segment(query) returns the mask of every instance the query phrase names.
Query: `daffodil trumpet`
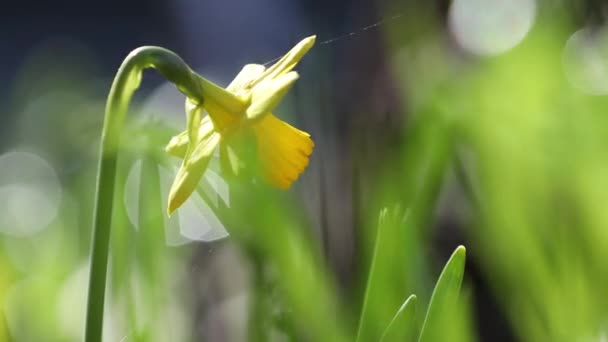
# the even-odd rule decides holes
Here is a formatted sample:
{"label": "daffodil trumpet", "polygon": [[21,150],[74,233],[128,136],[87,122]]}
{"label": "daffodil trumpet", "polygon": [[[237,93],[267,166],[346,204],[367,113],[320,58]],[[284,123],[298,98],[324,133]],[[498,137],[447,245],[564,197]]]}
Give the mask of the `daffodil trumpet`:
{"label": "daffodil trumpet", "polygon": [[[240,155],[234,148],[234,142],[247,131],[251,131],[256,139],[258,155],[270,183],[282,188],[287,188],[305,168],[314,145],[309,135],[276,118],[271,112],[299,76],[292,70],[314,43],[315,36],[303,40],[270,68],[253,64],[245,66],[232,83],[225,89],[205,79],[191,70],[178,55],[163,48],[150,46],[138,48],[128,55],[120,67],[114,80],[107,101],[101,143],[94,212],[93,234],[84,340],[88,342],[102,342],[104,304],[109,245],[112,218],[117,159],[122,129],[131,98],[141,81],[143,70],[153,68],[174,84],[186,97],[187,130],[172,139],[166,149],[170,154],[184,158],[170,193],[169,212],[173,211],[183,203],[196,187],[214,151],[220,147],[223,164],[234,172],[238,172]],[[209,114],[203,118],[203,110]]]}
{"label": "daffodil trumpet", "polygon": [[227,174],[238,174],[242,166],[244,157],[235,146],[240,137],[252,133],[256,147],[257,163],[264,179],[270,184],[282,189],[287,189],[307,167],[314,144],[309,134],[296,128],[277,118],[272,112],[298,78],[298,73],[292,70],[315,43],[315,35],[302,40],[277,62],[268,68],[258,64],[247,64],[230,84],[224,89],[205,79],[201,79],[201,91],[206,97],[202,103],[188,97],[186,101],[187,129],[173,138],[166,147],[167,153],[184,159],[171,188],[168,203],[168,213],[170,214],[183,204],[196,188],[214,152],[219,148],[222,167]]}

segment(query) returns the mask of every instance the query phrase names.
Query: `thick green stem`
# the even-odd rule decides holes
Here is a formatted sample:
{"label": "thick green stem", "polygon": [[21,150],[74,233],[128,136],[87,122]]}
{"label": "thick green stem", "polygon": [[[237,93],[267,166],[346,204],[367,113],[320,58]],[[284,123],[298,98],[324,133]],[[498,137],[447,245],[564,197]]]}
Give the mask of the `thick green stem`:
{"label": "thick green stem", "polygon": [[180,57],[172,52],[162,48],[149,46],[139,48],[130,53],[121,66],[113,82],[106,105],[105,119],[101,141],[101,149],[96,192],[96,201],[94,217],[92,249],[86,322],[85,337],[85,342],[100,342],[102,338],[104,305],[110,233],[112,217],[116,170],[116,166],[122,128],[132,95],[139,86],[144,68],[153,68],[176,85],[178,89],[192,100],[201,103],[202,99],[201,82],[200,77],[189,68]]}

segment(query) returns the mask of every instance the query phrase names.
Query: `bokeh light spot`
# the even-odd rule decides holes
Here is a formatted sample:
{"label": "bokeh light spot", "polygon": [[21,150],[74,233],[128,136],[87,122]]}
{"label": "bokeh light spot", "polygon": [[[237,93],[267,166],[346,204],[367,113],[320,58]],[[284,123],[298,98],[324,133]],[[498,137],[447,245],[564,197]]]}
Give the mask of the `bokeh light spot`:
{"label": "bokeh light spot", "polygon": [[563,63],[565,72],[568,79],[576,88],[588,94],[599,95],[608,94],[608,31],[605,27],[598,30],[582,29],[574,33],[568,40],[564,48],[563,55]]}
{"label": "bokeh light spot", "polygon": [[46,228],[57,215],[62,195],[61,185],[54,169],[47,161],[34,154],[26,152],[10,152],[0,156],[0,194],[3,204],[0,208],[0,232],[14,236],[30,236]]}
{"label": "bokeh light spot", "polygon": [[[165,218],[165,236],[167,244],[173,246],[185,244],[191,241],[200,241],[209,242],[228,237],[228,233],[219,219],[205,201],[195,192],[178,211],[173,214],[170,218],[166,216],[166,201],[173,178],[178,169],[171,170],[159,165],[160,186],[163,209],[163,214]],[[135,229],[139,229],[139,222],[138,215],[140,202],[139,197],[139,190],[142,168],[142,161],[138,160],[133,165],[128,175],[125,187],[125,195],[124,199],[128,217]],[[227,204],[227,184],[214,172],[208,169],[202,181],[203,190],[216,206],[220,200]]]}
{"label": "bokeh light spot", "polygon": [[507,51],[515,46],[523,40],[531,28],[535,18],[536,6],[535,0],[454,0],[451,5],[448,16],[450,30],[460,46],[472,53],[479,55],[496,55]]}

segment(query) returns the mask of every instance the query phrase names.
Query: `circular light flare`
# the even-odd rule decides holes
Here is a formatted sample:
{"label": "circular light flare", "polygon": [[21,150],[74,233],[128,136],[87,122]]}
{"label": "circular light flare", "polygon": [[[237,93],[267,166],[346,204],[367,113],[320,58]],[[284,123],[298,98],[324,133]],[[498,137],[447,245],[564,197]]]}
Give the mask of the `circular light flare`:
{"label": "circular light flare", "polygon": [[58,320],[58,328],[64,335],[77,340],[83,333],[86,312],[85,311],[86,306],[88,277],[90,268],[87,262],[81,265],[77,268],[66,278],[65,282],[58,292],[56,312]]}
{"label": "circular light flare", "polygon": [[448,25],[458,44],[469,52],[479,55],[496,55],[510,50],[523,40],[531,28],[535,18],[536,10],[536,0],[454,0],[450,7],[448,15]]}
{"label": "circular light flare", "polygon": [[604,27],[602,28],[593,30],[585,28],[577,31],[569,38],[565,45],[563,52],[563,63],[564,71],[569,82],[582,92],[593,95],[604,95],[608,94],[608,28]]}
{"label": "circular light flare", "polygon": [[3,200],[3,204],[0,208],[0,232],[13,236],[24,237],[32,236],[47,227],[57,216],[62,194],[60,182],[54,169],[47,161],[33,153],[23,152],[10,152],[0,156],[0,196]]}
{"label": "circular light flare", "polygon": [[[210,242],[222,239],[229,235],[224,226],[209,206],[195,191],[181,208],[170,217],[166,216],[167,203],[163,200],[168,198],[170,186],[177,170],[171,170],[159,165],[160,187],[162,199],[166,243],[170,246],[178,246],[194,241]],[[142,161],[138,160],[132,166],[126,179],[124,201],[128,217],[135,229],[139,229],[140,224],[138,216],[140,203],[139,190],[141,183]],[[203,192],[217,205],[217,201],[222,201],[226,206],[229,202],[226,183],[212,170],[208,168],[202,181]]]}

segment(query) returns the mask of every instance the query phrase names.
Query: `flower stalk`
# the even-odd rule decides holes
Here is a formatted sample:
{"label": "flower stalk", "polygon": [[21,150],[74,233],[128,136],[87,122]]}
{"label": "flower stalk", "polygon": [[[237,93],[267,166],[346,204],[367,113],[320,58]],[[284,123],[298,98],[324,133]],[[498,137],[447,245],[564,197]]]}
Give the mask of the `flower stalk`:
{"label": "flower stalk", "polygon": [[108,258],[117,162],[121,135],[126,114],[133,94],[140,85],[143,71],[149,68],[153,68],[171,82],[192,101],[202,104],[201,77],[191,70],[180,57],[168,50],[159,47],[145,46],[135,50],[128,55],[120,67],[113,82],[106,105],[105,116],[101,140],[101,148],[96,190],[96,201],[94,210],[93,236],[86,319],[85,336],[85,342],[101,342],[102,334]]}

